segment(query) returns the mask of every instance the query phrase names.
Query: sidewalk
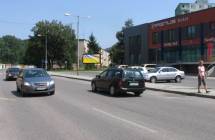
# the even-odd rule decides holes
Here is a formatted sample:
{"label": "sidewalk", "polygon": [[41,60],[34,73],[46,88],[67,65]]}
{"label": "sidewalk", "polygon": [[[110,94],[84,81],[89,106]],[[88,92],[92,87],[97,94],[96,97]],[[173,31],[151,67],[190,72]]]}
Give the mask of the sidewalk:
{"label": "sidewalk", "polygon": [[[177,86],[162,84],[155,84],[147,82],[146,83],[146,89],[157,91],[167,92],[169,93],[180,94],[192,96],[203,97],[207,98],[211,98],[215,99],[215,89],[209,89],[210,92],[208,93],[203,92],[203,90],[202,89],[202,93],[197,93],[197,88],[192,87],[188,87],[177,85]],[[49,72],[50,75],[59,77],[63,77],[73,79],[88,81],[90,82],[91,81],[93,77],[88,76],[84,76],[78,75],[80,76],[69,74],[64,74],[56,72]]]}

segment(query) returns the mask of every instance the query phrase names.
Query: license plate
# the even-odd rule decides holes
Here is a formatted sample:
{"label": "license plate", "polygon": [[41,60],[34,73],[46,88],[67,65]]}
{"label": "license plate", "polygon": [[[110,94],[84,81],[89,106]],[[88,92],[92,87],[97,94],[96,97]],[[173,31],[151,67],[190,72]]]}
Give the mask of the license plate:
{"label": "license plate", "polygon": [[139,83],[135,82],[131,82],[130,84],[129,82],[129,86],[139,86]]}
{"label": "license plate", "polygon": [[36,90],[46,90],[46,87],[37,87]]}

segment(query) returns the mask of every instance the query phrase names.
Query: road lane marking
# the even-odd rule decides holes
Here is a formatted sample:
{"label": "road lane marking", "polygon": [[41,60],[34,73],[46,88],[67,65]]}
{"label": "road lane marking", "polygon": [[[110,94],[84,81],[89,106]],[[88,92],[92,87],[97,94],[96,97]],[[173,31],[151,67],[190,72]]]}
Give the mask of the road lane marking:
{"label": "road lane marking", "polygon": [[134,126],[148,131],[152,133],[157,133],[157,131],[148,127],[141,125],[136,123],[123,118],[116,116],[102,110],[97,108],[93,108],[93,110],[107,116],[120,121]]}
{"label": "road lane marking", "polygon": [[0,97],[0,100],[7,101],[14,101],[14,99],[6,98]]}

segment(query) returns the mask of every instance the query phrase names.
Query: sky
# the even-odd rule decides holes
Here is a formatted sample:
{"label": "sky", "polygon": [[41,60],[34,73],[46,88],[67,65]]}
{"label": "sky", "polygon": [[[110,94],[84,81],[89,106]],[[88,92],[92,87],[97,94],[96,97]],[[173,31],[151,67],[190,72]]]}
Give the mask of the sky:
{"label": "sky", "polygon": [[[176,7],[179,3],[183,2],[188,3],[196,1],[194,0],[0,0],[0,37],[7,35],[13,35],[19,38],[23,39],[27,39],[32,34],[31,30],[35,25],[38,21],[45,20],[57,20],[61,22],[66,25],[71,25],[75,30],[77,27],[77,20],[76,15],[81,16],[80,21],[80,38],[88,39],[90,34],[93,33],[97,40],[97,41],[102,48],[106,48],[110,47],[117,42],[115,35],[118,30],[119,32],[127,19],[132,19],[135,25],[137,25],[162,19],[174,16]],[[68,12],[76,16],[67,16],[63,14]],[[215,3],[215,0],[208,0],[212,3]],[[91,18],[84,18],[84,17],[91,16]]]}

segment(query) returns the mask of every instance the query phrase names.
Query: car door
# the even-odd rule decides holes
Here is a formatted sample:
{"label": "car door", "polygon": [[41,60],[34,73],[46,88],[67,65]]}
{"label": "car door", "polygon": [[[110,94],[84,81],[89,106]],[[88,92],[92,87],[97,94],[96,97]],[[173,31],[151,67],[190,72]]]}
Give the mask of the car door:
{"label": "car door", "polygon": [[105,76],[103,86],[105,87],[102,87],[106,90],[109,90],[110,85],[113,84],[114,80],[115,70],[111,69],[113,70],[109,70],[107,73],[106,78]]}
{"label": "car door", "polygon": [[104,87],[104,83],[108,70],[106,70],[102,72],[99,76],[98,78],[97,76],[96,82],[96,86],[101,89],[105,88]]}
{"label": "car door", "polygon": [[158,73],[157,79],[160,80],[166,80],[168,77],[168,68],[165,68],[161,69]]}
{"label": "car door", "polygon": [[175,79],[177,71],[175,68],[168,68],[168,72],[169,70],[168,74],[169,72],[168,79]]}

